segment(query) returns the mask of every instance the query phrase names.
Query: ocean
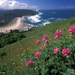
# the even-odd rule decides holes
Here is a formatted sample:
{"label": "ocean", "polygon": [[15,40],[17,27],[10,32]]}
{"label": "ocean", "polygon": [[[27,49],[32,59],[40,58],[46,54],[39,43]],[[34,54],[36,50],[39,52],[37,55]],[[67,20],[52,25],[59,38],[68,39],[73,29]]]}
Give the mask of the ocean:
{"label": "ocean", "polygon": [[66,20],[67,19],[74,18],[75,16],[75,9],[57,9],[53,10],[37,10],[39,11],[36,11],[40,13],[32,16],[29,16],[25,17],[25,20],[23,22],[29,25],[32,25],[38,27],[39,26],[43,26],[50,23],[57,21]]}

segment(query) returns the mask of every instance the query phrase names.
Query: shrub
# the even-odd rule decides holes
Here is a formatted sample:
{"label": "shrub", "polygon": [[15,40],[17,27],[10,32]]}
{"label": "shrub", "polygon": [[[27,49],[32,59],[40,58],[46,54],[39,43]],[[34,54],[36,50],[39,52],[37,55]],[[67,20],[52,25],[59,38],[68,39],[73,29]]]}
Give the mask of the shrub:
{"label": "shrub", "polygon": [[15,42],[19,41],[23,38],[27,38],[26,37],[23,33],[18,31],[19,30],[13,30],[12,32],[12,29],[10,33],[3,34],[5,33],[0,33],[0,48],[8,44],[11,44]]}

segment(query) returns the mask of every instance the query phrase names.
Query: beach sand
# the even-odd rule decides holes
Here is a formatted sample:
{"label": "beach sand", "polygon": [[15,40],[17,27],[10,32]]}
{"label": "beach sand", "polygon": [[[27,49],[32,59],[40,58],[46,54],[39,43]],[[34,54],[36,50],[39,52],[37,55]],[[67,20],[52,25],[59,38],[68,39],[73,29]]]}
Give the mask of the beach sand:
{"label": "beach sand", "polygon": [[24,24],[22,21],[25,19],[25,16],[21,16],[23,17],[18,17],[12,20],[9,24],[2,27],[0,27],[0,32],[7,33],[11,31],[9,30],[16,30],[14,29],[19,30],[24,30],[30,28],[28,27],[32,27],[32,26]]}

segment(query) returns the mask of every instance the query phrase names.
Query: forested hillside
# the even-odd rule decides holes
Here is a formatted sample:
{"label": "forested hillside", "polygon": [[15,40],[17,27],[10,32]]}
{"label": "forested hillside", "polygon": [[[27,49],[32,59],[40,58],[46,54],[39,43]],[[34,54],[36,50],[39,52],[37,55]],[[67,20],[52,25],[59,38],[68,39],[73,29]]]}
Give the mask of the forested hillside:
{"label": "forested hillside", "polygon": [[23,9],[15,9],[13,10],[0,10],[0,26],[3,26],[7,24],[13,19],[16,17],[26,16],[29,15],[34,15],[39,13],[33,10],[29,10],[25,9],[27,10]]}

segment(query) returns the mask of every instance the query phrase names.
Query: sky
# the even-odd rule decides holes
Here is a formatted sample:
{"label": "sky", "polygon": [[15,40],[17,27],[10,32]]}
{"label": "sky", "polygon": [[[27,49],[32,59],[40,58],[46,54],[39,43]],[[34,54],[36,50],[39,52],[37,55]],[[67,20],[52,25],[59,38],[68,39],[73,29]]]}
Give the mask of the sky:
{"label": "sky", "polygon": [[75,0],[0,0],[0,9],[37,9],[35,10],[40,9],[75,9]]}

